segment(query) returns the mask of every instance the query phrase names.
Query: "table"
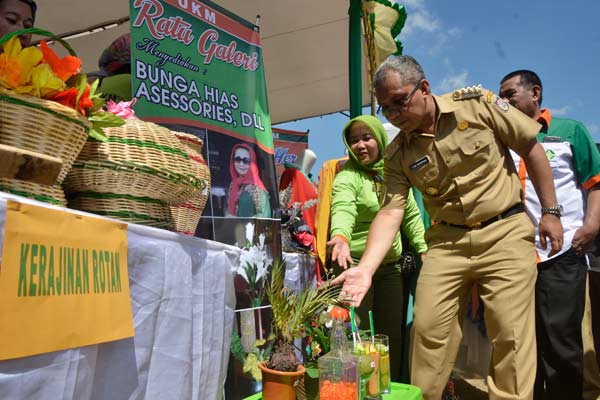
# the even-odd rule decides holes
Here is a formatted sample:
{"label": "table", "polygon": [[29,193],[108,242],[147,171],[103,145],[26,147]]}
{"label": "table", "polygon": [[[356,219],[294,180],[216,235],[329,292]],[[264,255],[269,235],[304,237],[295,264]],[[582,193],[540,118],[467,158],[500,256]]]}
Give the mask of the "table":
{"label": "table", "polygon": [[[382,400],[422,400],[422,392],[418,387],[410,385],[392,382],[392,389],[390,394],[382,395]],[[243,400],[262,400],[262,394],[260,393],[254,395],[249,397]]]}
{"label": "table", "polygon": [[[239,262],[239,249],[223,244],[138,225],[128,225],[128,262],[132,312],[136,336],[132,338],[0,362],[0,398],[13,400],[80,399],[98,400],[145,399],[220,399],[226,375],[235,304],[233,281],[235,268]],[[7,199],[53,208],[57,207],[0,192],[0,246],[3,242],[6,205]],[[71,210],[65,211],[86,214]]]}

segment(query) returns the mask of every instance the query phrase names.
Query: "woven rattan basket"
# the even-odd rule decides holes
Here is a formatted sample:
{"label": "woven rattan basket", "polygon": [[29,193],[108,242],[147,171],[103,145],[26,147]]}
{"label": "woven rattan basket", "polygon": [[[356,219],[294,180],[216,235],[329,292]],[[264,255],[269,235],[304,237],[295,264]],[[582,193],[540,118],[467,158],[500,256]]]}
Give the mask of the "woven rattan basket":
{"label": "woven rattan basket", "polygon": [[64,207],[67,204],[64,193],[60,185],[56,184],[52,186],[35,183],[12,179],[0,178],[0,191],[9,193]]}
{"label": "woven rattan basket", "polygon": [[105,161],[128,162],[153,167],[159,169],[163,168],[175,173],[194,176],[200,172],[200,166],[190,161],[187,148],[181,144],[169,129],[150,122],[134,119],[127,119],[125,125],[119,127],[105,128],[104,130],[108,138],[107,142],[88,141],[81,151],[77,161]]}
{"label": "woven rattan basket", "polygon": [[[62,183],[87,138],[90,125],[88,120],[73,109],[52,101],[26,95],[20,95],[0,87],[0,144],[8,145],[51,156],[60,158],[63,164],[57,180],[58,184]],[[65,47],[70,55],[76,56],[75,52],[67,42],[50,32],[36,28],[30,28],[12,32],[0,38],[0,47],[15,36],[23,34],[34,34],[48,37]],[[41,189],[40,196],[48,194],[46,189],[30,187],[30,190]]]}
{"label": "woven rattan basket", "polygon": [[189,235],[194,235],[198,224],[207,201],[210,190],[210,171],[205,161],[202,156],[203,141],[194,135],[180,132],[174,132],[176,138],[187,148],[191,159],[200,165],[200,172],[199,176],[204,183],[204,189],[200,191],[192,198],[186,202],[179,205],[170,207],[170,213],[174,228],[177,232]]}
{"label": "woven rattan basket", "polygon": [[57,182],[59,185],[63,181],[84,144],[88,135],[89,122],[74,110],[58,103],[29,96],[22,96],[0,88],[0,143],[60,158],[63,163]]}
{"label": "woven rattan basket", "polygon": [[127,195],[122,195],[92,192],[81,192],[68,200],[69,207],[120,220],[126,222],[166,229],[172,228],[170,221],[169,208],[166,204],[158,200],[145,197],[138,197]]}
{"label": "woven rattan basket", "polygon": [[88,141],[81,151],[69,175],[65,181],[65,190],[70,193],[93,191],[103,193],[127,194],[140,197],[149,197],[171,204],[180,204],[190,199],[199,191],[203,189],[204,184],[201,178],[201,165],[190,159],[189,152],[174,136],[170,130],[155,124],[135,119],[129,119],[124,126],[104,129],[108,138],[107,142]]}
{"label": "woven rattan basket", "polygon": [[156,199],[169,204],[179,204],[193,197],[202,187],[202,181],[198,178],[174,173],[164,169],[160,170],[155,168],[128,162],[94,161],[76,161],[65,182],[65,188],[69,195],[89,191],[93,192],[129,195]]}

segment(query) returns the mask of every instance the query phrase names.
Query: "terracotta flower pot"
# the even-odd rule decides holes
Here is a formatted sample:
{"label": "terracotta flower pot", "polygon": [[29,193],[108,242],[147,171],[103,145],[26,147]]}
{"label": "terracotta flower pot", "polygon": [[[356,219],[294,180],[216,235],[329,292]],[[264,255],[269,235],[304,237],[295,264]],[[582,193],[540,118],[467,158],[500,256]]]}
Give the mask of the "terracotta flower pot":
{"label": "terracotta flower pot", "polygon": [[262,372],[262,380],[263,384],[262,395],[263,400],[296,400],[295,383],[305,372],[305,368],[301,365],[298,366],[297,371],[293,372],[284,372],[271,369],[266,366],[266,362],[262,362],[258,364]]}

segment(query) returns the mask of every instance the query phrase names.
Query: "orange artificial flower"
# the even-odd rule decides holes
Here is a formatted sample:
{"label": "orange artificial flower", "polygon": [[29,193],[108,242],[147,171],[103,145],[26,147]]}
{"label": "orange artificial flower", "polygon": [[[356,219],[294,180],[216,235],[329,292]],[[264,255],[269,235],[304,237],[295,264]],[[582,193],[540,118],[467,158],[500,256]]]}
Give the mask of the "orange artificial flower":
{"label": "orange artificial flower", "polygon": [[50,65],[55,75],[63,81],[67,81],[72,76],[80,72],[81,66],[81,60],[74,56],[68,55],[62,58],[58,57],[54,51],[48,47],[47,42],[43,40],[40,42],[40,46],[43,56],[43,61]]}
{"label": "orange artificial flower", "polygon": [[48,99],[77,110],[80,113],[85,116],[87,110],[93,107],[93,103],[89,96],[90,92],[90,85],[86,83],[86,87],[76,107],[78,92],[77,88],[70,88],[66,90],[60,92],[48,98]]}

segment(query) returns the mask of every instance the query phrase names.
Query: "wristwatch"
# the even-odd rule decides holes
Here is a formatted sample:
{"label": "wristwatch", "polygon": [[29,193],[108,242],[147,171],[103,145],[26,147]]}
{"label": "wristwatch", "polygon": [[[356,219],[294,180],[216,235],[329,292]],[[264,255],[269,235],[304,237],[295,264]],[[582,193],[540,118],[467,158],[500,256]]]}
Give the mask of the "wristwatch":
{"label": "wristwatch", "polygon": [[555,205],[557,206],[549,207],[542,207],[541,210],[542,215],[547,214],[551,214],[556,216],[560,218],[562,216],[563,210],[563,206],[559,204]]}

